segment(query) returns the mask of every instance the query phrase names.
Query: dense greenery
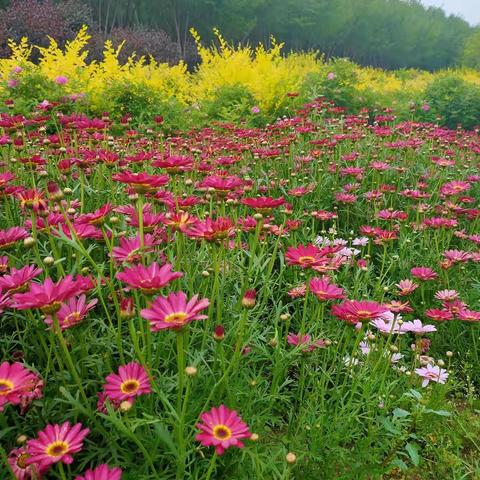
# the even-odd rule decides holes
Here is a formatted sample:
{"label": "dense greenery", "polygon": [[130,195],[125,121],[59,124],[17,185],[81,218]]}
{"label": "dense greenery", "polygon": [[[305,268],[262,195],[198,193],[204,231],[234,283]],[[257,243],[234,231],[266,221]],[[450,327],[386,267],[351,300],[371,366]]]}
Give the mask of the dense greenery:
{"label": "dense greenery", "polygon": [[[360,64],[392,69],[410,67],[431,70],[459,64],[476,67],[480,61],[478,45],[480,33],[459,17],[446,15],[441,8],[426,8],[417,0],[98,0],[0,0],[0,7],[8,7],[7,13],[0,17],[0,55],[8,35],[18,39],[22,35],[26,35],[37,43],[49,33],[54,34],[57,39],[71,36],[72,26],[77,29],[86,22],[94,33],[92,43],[101,47],[104,38],[127,39],[127,44],[135,44],[136,51],[152,53],[157,60],[173,61],[176,55],[192,63],[196,60],[194,46],[188,28],[195,27],[204,39],[211,40],[216,26],[228,40],[245,43],[269,42],[271,34],[285,42],[287,50],[317,50],[329,57],[348,57]],[[168,35],[171,39],[156,36],[152,33]],[[149,32],[143,36],[139,32]]]}

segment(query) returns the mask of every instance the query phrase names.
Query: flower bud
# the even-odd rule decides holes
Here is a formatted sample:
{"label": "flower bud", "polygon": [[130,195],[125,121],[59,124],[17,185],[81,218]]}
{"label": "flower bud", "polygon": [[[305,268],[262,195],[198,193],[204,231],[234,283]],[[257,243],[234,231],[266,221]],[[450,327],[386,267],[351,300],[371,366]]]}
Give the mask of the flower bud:
{"label": "flower bud", "polygon": [[213,336],[216,341],[220,341],[224,339],[225,335],[225,329],[223,325],[217,325],[215,327]]}
{"label": "flower bud", "polygon": [[36,240],[32,237],[26,237],[23,242],[25,247],[27,247],[28,248],[33,246],[36,242]]}
{"label": "flower bud", "polygon": [[48,196],[50,200],[55,202],[61,200],[63,197],[63,193],[55,182],[51,181],[50,180],[47,184],[47,186]]}
{"label": "flower bud", "polygon": [[249,309],[254,307],[256,303],[256,290],[254,289],[250,289],[245,292],[245,293],[242,299],[242,306],[245,308]]}
{"label": "flower bud", "polygon": [[121,402],[119,406],[119,410],[122,412],[127,412],[132,408],[133,404],[134,403],[128,400],[125,400]]}
{"label": "flower bud", "polygon": [[285,458],[288,464],[293,464],[295,463],[297,459],[296,455],[292,452],[288,452]]}
{"label": "flower bud", "polygon": [[45,257],[43,261],[45,265],[49,266],[53,264],[55,260],[54,259],[54,258],[50,256],[46,256],[48,257]]}
{"label": "flower bud", "polygon": [[187,376],[192,377],[196,376],[198,371],[196,367],[192,366],[188,366],[185,368],[185,372]]}

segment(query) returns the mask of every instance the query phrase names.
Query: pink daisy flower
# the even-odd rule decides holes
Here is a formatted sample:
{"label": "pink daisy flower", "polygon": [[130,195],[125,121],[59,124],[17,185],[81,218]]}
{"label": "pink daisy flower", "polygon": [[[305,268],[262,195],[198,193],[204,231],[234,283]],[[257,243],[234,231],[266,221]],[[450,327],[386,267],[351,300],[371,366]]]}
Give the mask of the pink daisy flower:
{"label": "pink daisy flower", "polygon": [[438,276],[436,272],[430,268],[426,267],[415,267],[411,269],[411,275],[420,280],[425,281],[432,280],[436,278]]}
{"label": "pink daisy flower", "polygon": [[30,288],[28,292],[24,293],[18,293],[13,295],[13,308],[20,310],[34,309],[38,308],[44,313],[51,314],[55,313],[60,309],[62,302],[78,293],[79,291],[79,284],[70,274],[55,283],[48,277],[43,284],[34,283],[30,284]]}
{"label": "pink daisy flower", "polygon": [[429,364],[425,367],[419,368],[415,370],[415,374],[416,373],[423,378],[422,383],[422,387],[426,387],[429,383],[431,381],[438,383],[445,384],[448,377],[448,372],[444,369],[443,369],[438,366],[434,366]]}
{"label": "pink daisy flower", "polygon": [[194,295],[188,302],[185,292],[172,292],[166,297],[157,297],[152,304],[150,308],[141,310],[142,317],[150,321],[151,329],[153,332],[168,328],[179,329],[194,320],[202,320],[208,317],[205,315],[199,315],[200,311],[206,309],[209,305],[209,300],[205,298],[198,301],[198,295]]}
{"label": "pink daisy flower", "polygon": [[27,451],[23,446],[12,450],[8,456],[8,463],[13,472],[16,479],[19,480],[30,480],[34,479],[41,480],[43,473],[49,468],[33,463],[28,465],[27,462],[29,455]]}
{"label": "pink daisy flower", "polygon": [[244,438],[249,438],[251,435],[247,424],[242,421],[236,411],[230,410],[222,404],[218,408],[214,407],[208,412],[201,413],[200,418],[203,423],[198,423],[197,426],[202,432],[196,435],[196,439],[204,446],[214,446],[218,455],[222,455],[227,448],[232,447],[244,448],[244,444],[240,440]]}
{"label": "pink daisy flower", "polygon": [[73,460],[72,454],[79,452],[82,448],[84,438],[90,433],[88,428],[82,429],[82,424],[78,423],[73,426],[68,421],[61,425],[57,424],[49,425],[42,431],[39,432],[37,438],[27,442],[27,448],[30,456],[27,460],[27,464],[38,464],[42,466],[48,466],[60,462],[67,464],[71,464]]}
{"label": "pink daisy flower", "polygon": [[135,289],[139,289],[146,294],[154,294],[174,280],[183,276],[183,273],[179,272],[172,272],[172,265],[167,263],[160,267],[158,263],[153,263],[147,267],[141,264],[135,265],[129,268],[127,268],[122,272],[117,273],[116,278],[121,281],[128,284],[131,287]]}
{"label": "pink daisy flower", "polygon": [[23,240],[29,236],[28,232],[24,228],[18,227],[12,227],[5,230],[0,230],[0,250],[7,249],[14,245],[18,240]]}
{"label": "pink daisy flower", "polygon": [[150,381],[144,367],[140,364],[136,362],[130,362],[128,365],[120,366],[117,374],[113,373],[108,375],[105,380],[107,382],[104,386],[104,390],[108,398],[114,402],[120,402],[126,400],[131,400],[138,396],[151,393],[151,388]]}
{"label": "pink daisy flower", "polygon": [[85,472],[82,476],[77,476],[74,480],[120,480],[122,476],[122,472],[121,468],[117,467],[110,468],[107,464],[102,464],[94,469],[90,469]]}
{"label": "pink daisy flower", "polygon": [[143,247],[142,249],[140,236],[138,235],[132,238],[120,238],[120,246],[112,248],[112,256],[115,261],[119,263],[127,262],[132,263],[139,262],[142,258],[142,254],[153,251],[154,247],[160,243],[159,241],[149,234],[145,234]]}
{"label": "pink daisy flower", "polygon": [[[62,304],[57,313],[57,318],[62,331],[78,324],[84,319],[90,310],[94,308],[98,301],[96,298],[86,304],[86,295],[82,295],[77,298],[70,298],[66,303]],[[51,327],[53,324],[53,320],[50,315],[45,318],[45,323]]]}
{"label": "pink daisy flower", "polygon": [[25,266],[18,270],[16,268],[12,268],[9,273],[4,275],[0,277],[0,290],[8,291],[12,294],[14,293],[23,291],[28,288],[28,284],[32,279],[36,277],[42,273],[42,269],[29,265],[31,266]]}
{"label": "pink daisy flower", "polygon": [[22,403],[22,399],[39,382],[39,378],[32,372],[24,367],[21,363],[17,362],[11,364],[8,362],[3,362],[0,366],[0,412],[2,412],[5,404],[9,403],[13,405],[18,405]]}
{"label": "pink daisy flower", "polygon": [[321,278],[312,278],[310,281],[310,291],[321,301],[326,301],[336,299],[340,299],[344,298],[344,293],[343,289],[334,284],[330,283],[329,278],[327,277],[323,277]]}

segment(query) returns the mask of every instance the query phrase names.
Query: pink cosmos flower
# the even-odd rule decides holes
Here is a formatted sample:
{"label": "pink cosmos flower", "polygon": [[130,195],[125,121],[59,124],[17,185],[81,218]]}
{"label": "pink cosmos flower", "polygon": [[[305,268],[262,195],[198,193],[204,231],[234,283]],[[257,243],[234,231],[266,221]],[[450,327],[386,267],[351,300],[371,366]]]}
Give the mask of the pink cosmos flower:
{"label": "pink cosmos flower", "polygon": [[445,383],[448,377],[448,372],[444,369],[442,369],[438,366],[434,366],[429,364],[425,367],[415,369],[415,373],[416,373],[423,378],[422,383],[422,387],[426,387],[429,383],[431,381],[442,384],[446,384]]}
{"label": "pink cosmos flower", "polygon": [[309,284],[311,292],[321,301],[326,301],[336,299],[340,299],[344,298],[344,291],[336,285],[331,283],[328,277],[322,277],[320,278],[312,278]]}
{"label": "pink cosmos flower", "polygon": [[2,412],[6,404],[9,403],[13,405],[20,405],[25,396],[27,396],[38,383],[39,379],[37,375],[24,367],[21,363],[17,362],[11,364],[7,362],[3,362],[0,366],[0,412]]}
{"label": "pink cosmos flower", "polygon": [[160,296],[156,298],[150,307],[141,311],[142,317],[150,321],[151,331],[154,332],[168,328],[179,329],[194,320],[202,320],[208,317],[205,315],[199,315],[200,311],[206,309],[209,305],[209,300],[205,298],[198,301],[198,295],[194,295],[187,303],[187,297],[185,293],[181,291],[179,292],[172,292],[166,297]]}
{"label": "pink cosmos flower", "polygon": [[146,294],[154,294],[174,280],[183,276],[183,273],[179,272],[172,272],[172,265],[168,263],[160,267],[158,263],[153,263],[147,267],[146,267],[141,264],[135,265],[121,272],[117,273],[116,278],[127,284],[134,289],[139,289]]}
{"label": "pink cosmos flower", "polygon": [[121,468],[117,467],[110,468],[107,464],[102,464],[94,469],[90,469],[85,472],[82,476],[77,476],[74,480],[121,480],[122,474]]}
{"label": "pink cosmos flower", "polygon": [[[98,301],[96,298],[86,304],[86,295],[82,295],[77,298],[71,298],[65,303],[63,303],[57,313],[57,318],[62,331],[78,324],[84,319],[90,310],[94,308]],[[54,324],[52,316],[48,315],[45,319],[45,323],[50,326]]]}
{"label": "pink cosmos flower", "polygon": [[120,366],[117,374],[109,374],[106,378],[106,383],[104,386],[104,390],[108,398],[114,402],[121,402],[125,400],[132,400],[141,395],[151,393],[151,387],[149,378],[144,367],[140,364],[136,362],[131,362],[123,366]]}
{"label": "pink cosmos flower", "polygon": [[20,292],[28,289],[28,283],[34,278],[41,274],[43,270],[38,268],[35,266],[25,266],[18,270],[14,268],[12,268],[9,273],[4,275],[0,277],[0,290],[7,291],[11,294]]}
{"label": "pink cosmos flower", "polygon": [[70,274],[55,283],[48,277],[43,284],[34,283],[30,284],[30,288],[28,292],[24,293],[18,293],[13,295],[13,308],[20,310],[33,309],[40,309],[43,313],[50,314],[56,313],[61,308],[61,303],[79,292],[79,284]]}
{"label": "pink cosmos flower", "polygon": [[17,480],[32,480],[34,479],[41,480],[43,474],[49,468],[35,463],[27,464],[27,462],[29,455],[25,447],[21,447],[12,450],[8,456],[8,462]]}
{"label": "pink cosmos flower", "polygon": [[218,455],[222,455],[227,448],[232,447],[244,448],[244,444],[240,440],[252,436],[247,425],[242,421],[236,411],[227,409],[223,404],[217,408],[213,408],[208,412],[201,413],[200,418],[203,423],[198,423],[197,426],[202,432],[196,435],[196,439],[204,446],[214,446]]}
{"label": "pink cosmos flower", "polygon": [[84,438],[90,433],[88,428],[82,429],[82,423],[77,423],[72,427],[68,421],[61,425],[57,424],[49,424],[44,430],[39,432],[37,438],[27,442],[27,449],[30,456],[27,460],[27,464],[38,464],[43,467],[51,465],[55,463],[62,462],[66,464],[71,464],[73,460],[72,454],[79,452],[82,448]]}

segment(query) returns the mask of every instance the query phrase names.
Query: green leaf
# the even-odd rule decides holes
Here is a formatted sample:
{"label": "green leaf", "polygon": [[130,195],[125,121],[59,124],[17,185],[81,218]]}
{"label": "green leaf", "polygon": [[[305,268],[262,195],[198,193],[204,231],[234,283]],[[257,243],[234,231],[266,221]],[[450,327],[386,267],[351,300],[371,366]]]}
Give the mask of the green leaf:
{"label": "green leaf", "polygon": [[390,419],[384,417],[382,420],[382,422],[386,430],[390,433],[396,436],[400,436],[402,432],[394,426]]}
{"label": "green leaf", "polygon": [[414,443],[407,443],[405,449],[407,452],[414,466],[418,466],[420,462],[420,457],[418,453],[418,446]]}
{"label": "green leaf", "polygon": [[441,416],[443,416],[447,417],[452,416],[452,413],[448,411],[444,410],[439,410],[425,409],[425,413],[432,413]]}
{"label": "green leaf", "polygon": [[397,468],[398,468],[403,471],[407,470],[408,468],[407,464],[402,460],[400,459],[394,459],[390,464],[390,466]]}
{"label": "green leaf", "polygon": [[410,412],[407,411],[399,408],[395,408],[392,413],[393,413],[394,417],[401,418],[402,418],[406,417],[410,415]]}

